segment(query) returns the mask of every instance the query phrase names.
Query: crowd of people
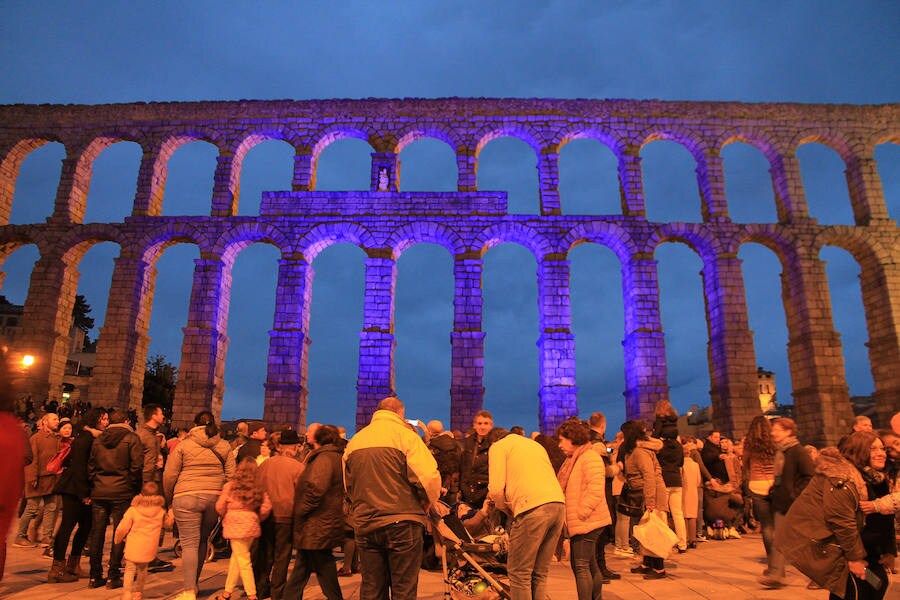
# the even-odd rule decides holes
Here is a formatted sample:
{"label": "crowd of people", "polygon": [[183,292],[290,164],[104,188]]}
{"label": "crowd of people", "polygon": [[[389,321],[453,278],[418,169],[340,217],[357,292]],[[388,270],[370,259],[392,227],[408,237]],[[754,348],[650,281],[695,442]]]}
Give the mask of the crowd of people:
{"label": "crowd of people", "polygon": [[[447,432],[440,421],[407,420],[403,403],[396,396],[381,400],[368,425],[348,439],[343,428],[313,422],[301,435],[289,425],[270,432],[263,422],[241,422],[226,435],[209,410],[195,414],[192,428],[165,436],[165,413],[159,405],[144,405],[139,425],[127,410],[84,406],[73,412],[45,410],[26,442],[0,434],[0,451],[24,467],[10,473],[0,499],[0,530],[6,531],[19,511],[14,547],[37,548],[52,560],[46,580],[55,584],[87,577],[89,587],[123,588],[123,599],[140,598],[148,574],[176,568],[156,555],[173,526],[182,555],[183,600],[195,600],[205,560],[219,535],[230,548],[229,570],[219,599],[228,600],[240,584],[247,598],[300,598],[313,573],[327,599],[342,599],[339,577],[361,573],[360,599],[415,599],[420,568],[429,564],[434,520],[449,510],[471,529],[489,521],[508,535],[506,566],[512,599],[545,598],[550,563],[568,556],[579,600],[600,599],[603,586],[623,577],[607,566],[606,551],[636,559],[630,572],[646,579],[664,579],[668,555],[689,552],[702,542],[735,538],[752,531],[761,533],[767,565],[758,582],[769,589],[785,586],[785,566],[790,563],[809,578],[809,587],[826,589],[834,599],[883,598],[896,557],[896,516],[900,507],[900,412],[891,420],[892,429],[873,431],[871,421],[861,416],[837,446],[819,450],[801,444],[794,420],[756,416],[743,438],[730,441],[714,430],[702,439],[679,434],[677,413],[666,400],[658,403],[652,422],[629,420],[608,440],[604,414],[565,421],[552,436],[496,427],[489,411],[478,411],[468,432]],[[23,420],[0,410],[0,426],[23,430]],[[113,539],[108,553],[103,549],[111,522]],[[80,565],[86,547],[90,558],[87,573]],[[343,563],[339,570],[333,550],[343,549]],[[7,549],[0,546],[0,579]]]}

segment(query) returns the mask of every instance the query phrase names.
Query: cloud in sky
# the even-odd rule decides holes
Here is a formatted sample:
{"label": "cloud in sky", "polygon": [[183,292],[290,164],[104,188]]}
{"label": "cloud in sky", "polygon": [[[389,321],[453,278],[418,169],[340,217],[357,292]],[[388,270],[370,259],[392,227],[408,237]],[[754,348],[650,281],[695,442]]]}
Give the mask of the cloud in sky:
{"label": "cloud in sky", "polygon": [[[758,2],[741,4],[664,2],[320,3],[272,2],[37,3],[13,0],[0,5],[0,103],[95,103],[136,101],[356,97],[573,97],[857,103],[896,102],[899,6],[895,3]],[[537,319],[535,263],[528,252],[512,246],[492,249],[485,258],[486,404],[498,413],[498,423],[537,427]],[[401,257],[397,317],[397,387],[426,418],[448,418],[450,258],[443,249],[421,248]],[[310,364],[311,418],[351,425],[355,404],[356,355],[361,324],[362,251],[336,246],[316,259]],[[572,296],[582,413],[602,408],[616,424],[624,418],[620,264],[608,250],[577,248],[572,257]],[[238,259],[229,329],[225,411],[228,416],[259,414],[277,267],[272,249],[253,247]],[[657,252],[673,399],[680,409],[709,400],[699,259],[687,248],[665,246]],[[769,251],[750,244],[741,249],[758,362],[776,372],[780,391],[790,389],[777,262]],[[842,250],[827,251],[828,269],[852,394],[872,392],[856,265]],[[196,248],[176,245],[161,257],[151,330],[151,350],[178,361]],[[679,214],[700,215],[692,159],[673,144],[653,143],[644,150],[648,211],[668,220]],[[603,147],[577,143],[562,151],[563,207],[600,205],[609,213],[618,206],[615,164]],[[756,151],[737,145],[725,149],[728,192],[737,221],[772,221],[775,211],[766,163]],[[486,147],[479,175],[481,189],[508,189],[511,205],[535,208],[538,196],[533,153],[520,142],[499,139]],[[120,219],[129,210],[140,152],[116,145],[99,157],[87,210],[93,220]],[[207,209],[215,151],[200,144],[176,152],[166,192],[166,214],[203,214]],[[800,155],[811,208],[819,218],[852,222],[840,160],[827,148],[803,147]],[[40,222],[51,212],[62,149],[48,145],[32,154],[23,166],[13,209],[14,222]],[[248,154],[243,177],[241,214],[253,214],[260,191],[289,187],[292,150],[269,143]],[[418,189],[454,189],[453,153],[432,141],[415,144],[403,153],[403,184]],[[320,161],[319,182],[322,189],[361,189],[368,186],[368,150],[362,142],[344,141],[329,148]],[[100,327],[116,248],[107,243],[91,251],[82,264],[79,291],[88,295]],[[4,265],[3,294],[24,302],[34,250],[17,251]],[[900,217],[897,146],[889,146],[877,153],[893,218]]]}

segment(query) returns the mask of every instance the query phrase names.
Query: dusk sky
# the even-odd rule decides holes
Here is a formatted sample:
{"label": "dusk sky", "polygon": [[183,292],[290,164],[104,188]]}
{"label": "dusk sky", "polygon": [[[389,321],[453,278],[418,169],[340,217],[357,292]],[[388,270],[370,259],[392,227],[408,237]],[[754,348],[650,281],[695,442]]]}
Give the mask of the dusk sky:
{"label": "dusk sky", "polygon": [[[900,5],[896,2],[332,2],[33,2],[6,0],[0,4],[0,104],[276,99],[439,97],[540,97],[875,104],[900,101]],[[485,254],[486,405],[499,425],[537,429],[538,402],[536,264],[526,248],[504,243]],[[408,418],[449,420],[450,344],[453,287],[452,258],[443,248],[423,243],[400,256],[395,319],[397,392],[406,401]],[[353,427],[359,332],[362,326],[364,252],[345,244],[331,247],[314,260],[308,419]],[[613,252],[601,246],[584,244],[572,251],[572,299],[580,414],[603,410],[614,428],[624,419],[623,312],[620,266]],[[272,327],[278,252],[259,243],[240,253],[234,268],[223,418],[261,417],[268,331]],[[700,258],[685,244],[666,243],[657,251],[671,395],[677,410],[710,403]],[[775,372],[780,402],[791,402],[785,319],[775,254],[761,246],[748,243],[740,249],[758,364]],[[642,151],[648,218],[657,221],[700,221],[700,204],[692,156],[675,142],[652,142]],[[580,139],[562,149],[560,194],[564,214],[620,214],[615,156],[600,143]],[[823,249],[851,395],[873,393],[856,261],[840,248]],[[179,244],[160,257],[150,333],[150,351],[178,364],[197,247]],[[534,152],[523,142],[503,137],[488,144],[479,159],[478,189],[508,191],[510,213],[538,213],[538,191]],[[767,162],[756,149],[734,143],[724,150],[727,196],[733,220],[743,222],[774,222],[775,208]],[[120,222],[131,210],[140,155],[138,145],[120,142],[96,159],[85,222]],[[824,224],[853,224],[842,159],[825,145],[806,144],[798,151],[811,214]],[[170,161],[163,215],[208,215],[216,149],[199,141],[178,150]],[[64,149],[49,143],[26,157],[17,183],[11,223],[42,222],[51,213]],[[280,142],[265,142],[248,153],[242,173],[239,213],[256,215],[262,190],[290,190],[293,149]],[[421,140],[402,152],[401,188],[406,191],[455,191],[456,167],[452,150],[436,140]],[[369,146],[360,140],[342,140],[328,147],[319,160],[318,190],[369,189]],[[93,246],[80,265],[79,290],[92,305],[98,331],[103,322],[116,244]],[[14,303],[24,303],[37,250],[32,246],[17,250],[4,264],[3,294]],[[900,145],[884,144],[876,152],[890,215],[900,220]]]}

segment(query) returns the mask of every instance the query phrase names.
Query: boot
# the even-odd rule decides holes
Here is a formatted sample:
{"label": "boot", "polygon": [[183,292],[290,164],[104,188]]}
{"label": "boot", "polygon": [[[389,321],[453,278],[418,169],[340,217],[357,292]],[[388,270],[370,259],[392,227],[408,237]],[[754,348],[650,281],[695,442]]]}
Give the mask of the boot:
{"label": "boot", "polygon": [[87,578],[88,574],[80,569],[80,565],[82,557],[80,554],[71,554],[68,558],[65,567],[66,573],[70,574],[80,579]]}
{"label": "boot", "polygon": [[66,583],[78,581],[77,577],[65,571],[66,563],[60,560],[54,560],[48,574],[47,579],[48,583]]}

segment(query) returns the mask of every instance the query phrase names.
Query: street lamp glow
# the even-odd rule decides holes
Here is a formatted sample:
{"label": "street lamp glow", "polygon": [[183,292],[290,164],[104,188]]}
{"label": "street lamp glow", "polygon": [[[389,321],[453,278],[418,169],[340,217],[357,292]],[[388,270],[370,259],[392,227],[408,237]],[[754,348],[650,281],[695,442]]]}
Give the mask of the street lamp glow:
{"label": "street lamp glow", "polygon": [[35,361],[35,360],[34,356],[30,355],[25,355],[22,359],[22,363],[24,367],[29,367],[33,365]]}

